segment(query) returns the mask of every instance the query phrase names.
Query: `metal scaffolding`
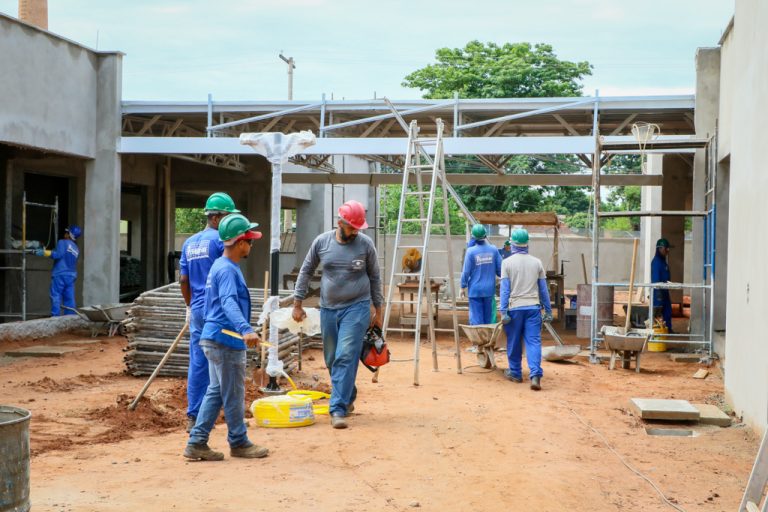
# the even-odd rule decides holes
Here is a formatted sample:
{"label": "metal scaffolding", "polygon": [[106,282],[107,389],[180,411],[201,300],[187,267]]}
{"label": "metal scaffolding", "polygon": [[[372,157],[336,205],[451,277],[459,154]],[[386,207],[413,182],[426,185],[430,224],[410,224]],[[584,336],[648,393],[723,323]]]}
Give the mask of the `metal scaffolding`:
{"label": "metal scaffolding", "polygon": [[684,283],[632,283],[633,288],[643,288],[650,291],[650,299],[648,308],[652,331],[654,315],[653,291],[657,289],[672,290],[699,290],[702,294],[702,315],[704,328],[702,333],[651,335],[650,341],[662,341],[666,344],[693,345],[707,352],[702,358],[706,364],[713,358],[713,292],[714,286],[715,228],[716,138],[669,139],[650,141],[642,149],[672,152],[676,150],[707,149],[707,188],[706,209],[702,211],[666,211],[662,210],[644,211],[600,212],[600,197],[602,182],[601,169],[614,154],[639,154],[641,150],[638,143],[610,142],[600,136],[598,126],[598,102],[596,102],[594,116],[594,134],[595,146],[592,171],[593,206],[592,219],[592,255],[593,259],[591,301],[592,305],[590,347],[590,361],[594,363],[600,362],[597,353],[598,344],[603,341],[597,328],[598,321],[596,310],[598,286],[608,286],[629,288],[631,283],[609,282],[600,282],[599,277],[600,222],[602,218],[620,217],[663,217],[668,216],[701,217],[705,219],[704,228],[704,265],[702,282]]}
{"label": "metal scaffolding", "polygon": [[19,312],[9,311],[0,313],[0,318],[19,318],[23,321],[27,320],[27,255],[33,251],[27,248],[27,207],[34,207],[46,208],[51,210],[51,223],[53,230],[53,241],[57,243],[58,231],[58,196],[56,196],[53,204],[46,204],[27,201],[25,191],[22,195],[22,205],[21,244],[19,249],[4,249],[0,250],[0,254],[6,255],[6,257],[19,256],[19,263],[15,265],[4,266],[0,267],[0,271],[13,272],[20,272],[20,277],[21,299]]}

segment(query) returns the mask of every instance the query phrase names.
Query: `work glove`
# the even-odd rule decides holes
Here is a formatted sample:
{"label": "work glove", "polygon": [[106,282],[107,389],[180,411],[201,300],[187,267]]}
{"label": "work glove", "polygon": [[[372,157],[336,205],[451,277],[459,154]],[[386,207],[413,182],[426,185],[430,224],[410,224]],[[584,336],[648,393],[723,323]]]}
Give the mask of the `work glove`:
{"label": "work glove", "polygon": [[505,312],[502,317],[501,320],[502,324],[506,325],[510,323],[511,321],[511,317]]}
{"label": "work glove", "polygon": [[44,249],[40,248],[39,248],[35,250],[34,254],[37,256],[44,256]]}
{"label": "work glove", "polygon": [[545,312],[542,318],[542,321],[546,323],[551,323],[553,320],[553,316],[551,312]]}
{"label": "work glove", "polygon": [[191,308],[188,306],[186,306],[185,317],[185,323],[190,324],[191,322]]}

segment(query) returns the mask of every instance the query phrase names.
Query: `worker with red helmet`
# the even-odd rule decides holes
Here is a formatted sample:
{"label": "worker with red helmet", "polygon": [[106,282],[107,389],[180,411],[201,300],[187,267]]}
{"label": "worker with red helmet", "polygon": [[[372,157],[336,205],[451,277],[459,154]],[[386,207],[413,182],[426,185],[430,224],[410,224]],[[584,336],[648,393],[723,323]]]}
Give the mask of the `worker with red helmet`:
{"label": "worker with red helmet", "polygon": [[[368,227],[365,209],[359,202],[350,199],[338,209],[339,218],[336,229],[319,235],[313,242],[301,268],[294,290],[293,320],[301,322],[306,315],[301,304],[307,295],[309,282],[317,267],[322,264],[321,294],[320,303],[324,358],[331,377],[332,389],[330,404],[331,425],[335,428],[347,428],[347,415],[353,411],[357,391],[355,382],[364,335],[371,324],[382,327],[382,313],[383,295],[377,254],[373,241],[366,235],[360,232]],[[375,313],[371,314],[371,305],[375,308]]]}

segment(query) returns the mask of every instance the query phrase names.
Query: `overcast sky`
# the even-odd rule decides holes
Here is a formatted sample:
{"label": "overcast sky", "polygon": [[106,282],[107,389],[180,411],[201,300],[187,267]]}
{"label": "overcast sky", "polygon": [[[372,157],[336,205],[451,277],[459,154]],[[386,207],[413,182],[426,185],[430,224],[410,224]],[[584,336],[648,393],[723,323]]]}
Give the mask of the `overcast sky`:
{"label": "overcast sky", "polygon": [[[585,95],[599,88],[601,95],[693,93],[695,77],[694,58],[697,46],[715,46],[733,12],[733,0],[473,0],[469,1],[375,0],[49,0],[49,30],[99,50],[119,50],[125,53],[123,97],[129,99],[204,100],[210,91],[215,99],[274,100],[287,98],[286,66],[277,56],[281,50],[296,60],[294,99],[315,100],[324,92],[337,98],[360,99],[385,96],[401,99],[420,98],[420,91],[401,87],[403,76],[433,61],[436,47],[460,47],[474,39],[499,43],[525,41],[551,43],[560,59],[589,61],[594,66],[593,75],[584,80]],[[0,12],[16,16],[18,0],[0,0]]]}

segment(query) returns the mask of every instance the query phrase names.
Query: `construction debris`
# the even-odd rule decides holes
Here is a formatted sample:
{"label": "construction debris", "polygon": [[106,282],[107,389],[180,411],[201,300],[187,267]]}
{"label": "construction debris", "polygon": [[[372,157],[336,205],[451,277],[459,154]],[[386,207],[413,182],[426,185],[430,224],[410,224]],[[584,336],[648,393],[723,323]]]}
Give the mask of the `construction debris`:
{"label": "construction debris", "polygon": [[[152,373],[184,325],[185,319],[185,305],[178,283],[173,283],[141,294],[136,300],[128,313],[129,317],[125,324],[128,344],[124,358],[128,372],[134,375],[148,375]],[[159,374],[161,376],[186,376],[189,360],[189,336],[187,332]],[[296,367],[298,351],[299,337],[286,331],[280,334],[279,355],[289,373]],[[263,289],[249,289],[251,297],[251,324],[255,325],[262,309],[264,293]],[[261,350],[248,348],[247,357],[249,365],[260,365]],[[302,350],[313,346],[312,339],[302,343]],[[291,293],[287,291],[281,291],[280,296],[286,297]]]}
{"label": "construction debris", "polygon": [[68,353],[82,350],[82,348],[64,347],[45,345],[36,345],[28,347],[11,350],[4,353],[6,356],[13,357],[60,357]]}
{"label": "construction debris", "polygon": [[708,370],[704,368],[699,368],[701,369],[697,370],[693,376],[693,378],[698,379],[704,379],[709,375],[709,371]]}

